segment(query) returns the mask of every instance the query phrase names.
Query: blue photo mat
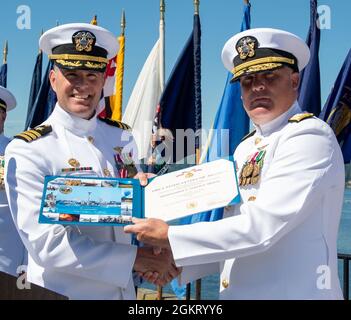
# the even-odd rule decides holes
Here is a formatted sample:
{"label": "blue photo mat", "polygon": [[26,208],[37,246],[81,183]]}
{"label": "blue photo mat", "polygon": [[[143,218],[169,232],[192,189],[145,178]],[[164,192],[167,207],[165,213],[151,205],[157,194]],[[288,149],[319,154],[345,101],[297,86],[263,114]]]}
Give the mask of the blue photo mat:
{"label": "blue photo mat", "polygon": [[46,176],[45,180],[39,218],[39,223],[59,224],[68,225],[103,226],[122,226],[131,223],[131,217],[143,218],[143,187],[140,186],[139,180],[132,179],[89,177]]}

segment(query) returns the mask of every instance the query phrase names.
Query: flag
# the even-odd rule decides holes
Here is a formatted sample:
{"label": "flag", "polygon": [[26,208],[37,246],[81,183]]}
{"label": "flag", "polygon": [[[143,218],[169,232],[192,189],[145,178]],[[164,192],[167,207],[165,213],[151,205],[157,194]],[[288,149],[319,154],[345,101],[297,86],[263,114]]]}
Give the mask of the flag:
{"label": "flag", "polygon": [[30,123],[32,111],[37,97],[41,86],[42,76],[42,61],[43,55],[42,51],[40,51],[37,56],[37,57],[32,77],[31,85],[28,104],[27,115],[24,129],[26,130],[30,127]]}
{"label": "flag", "polygon": [[[220,158],[232,156],[241,139],[249,132],[250,121],[242,105],[240,84],[238,82],[230,83],[233,76],[233,74],[229,72],[226,81],[224,91],[220,105],[216,114],[215,120],[208,139],[206,148],[204,150],[200,162],[209,162]],[[201,221],[215,221],[221,219],[223,215],[223,208],[213,210],[188,217],[181,221],[182,224],[191,223],[195,223]],[[250,3],[244,3],[244,9],[243,18],[241,26],[241,32],[250,29],[251,21],[251,17],[250,13],[251,7]]]}
{"label": "flag", "polygon": [[321,113],[320,118],[328,123],[334,131],[342,150],[345,163],[349,163],[351,159],[351,138],[350,134],[351,130],[351,50],[350,50],[341,69],[326,103]]}
{"label": "flag", "polygon": [[122,106],[123,88],[124,66],[125,44],[125,35],[118,36],[119,47],[119,51],[116,57],[110,60],[105,74],[106,79],[106,83],[104,88],[105,104],[105,108],[101,115],[101,116],[115,120],[119,121],[122,117]]}
{"label": "flag", "polygon": [[[157,128],[157,133],[153,130],[153,135],[159,134],[160,130],[169,133],[168,137],[172,139],[171,147],[174,151],[170,150],[169,162],[176,162],[188,156],[195,154],[195,148],[187,149],[184,140],[176,142],[176,130],[180,129],[184,130],[191,129],[194,133],[201,129],[201,46],[200,48],[201,32],[200,19],[198,14],[194,14],[194,21],[193,30],[174,67],[161,98],[155,117],[155,123],[154,128]],[[196,138],[196,148],[199,144],[198,138]],[[177,144],[182,146],[176,148]]]}
{"label": "flag", "polygon": [[7,86],[7,63],[5,63],[1,66],[0,73],[0,85],[4,87],[5,89]]}
{"label": "flag", "polygon": [[[124,11],[122,11],[121,26],[122,29],[121,34],[118,38],[119,47],[119,51],[117,55],[109,61],[106,69],[105,76],[105,84],[103,93],[104,97],[100,102],[98,112],[102,118],[108,118],[116,121],[120,121],[122,117],[123,84],[124,72],[125,41],[125,37],[124,32],[126,23]],[[95,16],[91,23],[97,25],[97,20]]]}
{"label": "flag", "polygon": [[150,53],[140,73],[129,100],[123,116],[123,122],[131,126],[133,130],[133,135],[137,143],[139,159],[147,158],[150,153],[151,144],[152,124],[155,114],[155,109],[159,101],[162,92],[162,88],[160,76],[160,66],[161,42],[159,38]]}
{"label": "flag", "polygon": [[143,159],[147,160],[151,153],[151,148],[152,128],[156,110],[156,106],[158,105],[164,86],[164,76],[165,70],[164,66],[165,56],[165,32],[163,15],[161,15],[159,30],[159,37],[149,55],[140,73],[129,100],[123,116],[123,122],[131,126],[133,130],[133,135],[137,143],[139,159]]}
{"label": "flag", "polygon": [[46,71],[34,104],[31,112],[28,118],[28,127],[33,128],[37,126],[46,120],[51,114],[55,106],[57,99],[55,92],[52,90],[51,85],[49,79],[49,74],[53,67],[53,62],[49,61]]}
{"label": "flag", "polygon": [[298,100],[302,110],[313,113],[314,115],[319,116],[321,109],[321,96],[320,77],[319,54],[320,40],[319,17],[317,10],[318,5],[317,0],[310,0],[310,27],[306,43],[310,47],[311,57],[309,63],[306,67],[301,73],[301,77],[299,89],[299,98]]}

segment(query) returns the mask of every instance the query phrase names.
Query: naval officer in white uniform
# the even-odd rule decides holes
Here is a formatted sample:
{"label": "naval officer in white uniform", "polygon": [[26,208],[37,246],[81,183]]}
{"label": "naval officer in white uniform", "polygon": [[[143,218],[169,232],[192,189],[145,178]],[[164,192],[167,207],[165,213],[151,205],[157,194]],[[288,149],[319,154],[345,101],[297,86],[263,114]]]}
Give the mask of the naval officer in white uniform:
{"label": "naval officer in white uniform", "polygon": [[17,275],[18,268],[25,264],[25,249],[14,224],[9,207],[5,191],[4,178],[4,157],[5,149],[10,141],[10,139],[4,135],[4,126],[7,115],[8,112],[16,107],[16,100],[13,94],[7,89],[1,86],[0,87],[0,289],[0,299],[6,299],[12,297],[16,286]]}
{"label": "naval officer in white uniform", "polygon": [[105,80],[104,74],[109,60],[116,55],[118,48],[115,36],[106,29],[88,24],[75,24],[59,26],[44,33],[40,39],[40,47],[56,65],[50,74],[50,82],[57,95],[58,102],[52,114],[41,126],[17,135],[6,150],[6,189],[12,214],[23,241],[28,251],[28,281],[72,299],[135,299],[135,292],[132,271],[150,270],[164,272],[166,279],[172,271],[170,255],[163,255],[159,261],[164,263],[160,267],[157,261],[149,259],[152,254],[149,248],[138,248],[131,244],[131,237],[118,227],[90,227],[65,226],[58,224],[39,224],[38,220],[45,176],[65,174],[107,177],[134,176],[137,168],[128,160],[137,159],[137,152],[133,138],[126,125],[122,123],[101,119],[96,116],[96,109],[100,100]]}
{"label": "naval officer in white uniform", "polygon": [[224,46],[222,57],[225,67],[234,74],[233,81],[240,81],[244,108],[255,125],[255,130],[243,140],[234,153],[234,158],[237,162],[241,199],[241,204],[226,209],[224,219],[216,222],[207,222],[184,226],[170,226],[159,220],[137,220],[135,226],[126,226],[125,231],[137,233],[141,241],[162,247],[171,247],[177,266],[184,266],[180,281],[184,283],[214,272],[220,272],[220,299],[342,299],[337,269],[337,235],[344,194],[344,169],[342,153],[332,130],[327,124],[310,114],[302,114],[298,101],[299,72],[307,65],[310,55],[309,49],[301,39],[290,33],[279,30],[262,28],[245,31],[232,37]]}

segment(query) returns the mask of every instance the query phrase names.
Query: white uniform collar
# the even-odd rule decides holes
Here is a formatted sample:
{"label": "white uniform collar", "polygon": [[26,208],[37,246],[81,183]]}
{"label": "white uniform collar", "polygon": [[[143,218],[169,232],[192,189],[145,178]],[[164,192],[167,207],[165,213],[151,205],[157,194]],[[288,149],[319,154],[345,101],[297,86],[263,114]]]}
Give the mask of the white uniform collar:
{"label": "white uniform collar", "polygon": [[95,116],[89,120],[83,119],[67,112],[57,103],[50,117],[47,122],[53,125],[57,124],[62,126],[73,133],[80,136],[84,136],[88,135],[94,131],[97,125],[97,117]]}
{"label": "white uniform collar", "polygon": [[298,113],[301,113],[301,109],[298,103],[298,101],[295,101],[291,107],[284,113],[271,121],[265,124],[261,125],[254,125],[256,129],[258,135],[265,136],[267,136],[278,130],[287,124],[289,119],[294,115]]}

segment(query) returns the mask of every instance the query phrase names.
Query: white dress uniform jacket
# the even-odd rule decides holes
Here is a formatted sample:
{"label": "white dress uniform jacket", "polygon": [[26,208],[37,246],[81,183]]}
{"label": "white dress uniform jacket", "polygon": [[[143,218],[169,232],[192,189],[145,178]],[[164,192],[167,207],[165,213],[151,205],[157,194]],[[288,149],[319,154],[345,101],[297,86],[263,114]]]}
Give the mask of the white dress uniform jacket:
{"label": "white dress uniform jacket", "polygon": [[93,171],[79,175],[104,176],[107,168],[112,176],[118,177],[118,172],[115,167],[114,156],[116,147],[123,147],[137,155],[133,138],[129,132],[107,124],[94,117],[90,120],[81,119],[66,112],[57,104],[52,114],[44,124],[52,125],[52,132],[29,143],[16,138],[9,144],[5,156],[7,169],[6,176],[6,189],[12,214],[28,253],[28,281],[66,296],[71,299],[135,299],[135,292],[132,276],[132,271],[137,248],[131,245],[131,237],[123,232],[123,227],[84,227],[43,224],[39,224],[38,220],[43,188],[44,177],[48,175],[65,175],[60,171],[64,168],[70,168],[68,161],[72,159],[78,160],[81,167],[92,167]]}
{"label": "white dress uniform jacket", "polygon": [[225,219],[215,222],[207,222],[184,226],[172,226],[169,230],[169,239],[177,266],[185,266],[181,279],[184,283],[214,272],[220,272],[220,299],[341,299],[342,295],[337,272],[337,235],[344,194],[344,169],[343,158],[337,141],[329,126],[315,117],[294,123],[289,123],[290,117],[301,112],[297,101],[288,111],[269,123],[256,127],[256,133],[242,142],[235,151],[234,156],[240,171],[249,156],[260,150],[267,150],[259,184],[240,187],[242,202],[238,205],[225,209]]}
{"label": "white dress uniform jacket", "polygon": [[[25,263],[24,261],[25,257],[25,250],[24,246],[13,221],[9,207],[5,191],[5,187],[2,180],[0,183],[0,272],[4,272],[17,277],[17,268]],[[3,157],[5,152],[6,147],[11,140],[2,134],[0,136],[0,153],[1,161],[3,161]],[[0,170],[4,171],[1,165]],[[1,174],[3,179],[3,171]]]}

